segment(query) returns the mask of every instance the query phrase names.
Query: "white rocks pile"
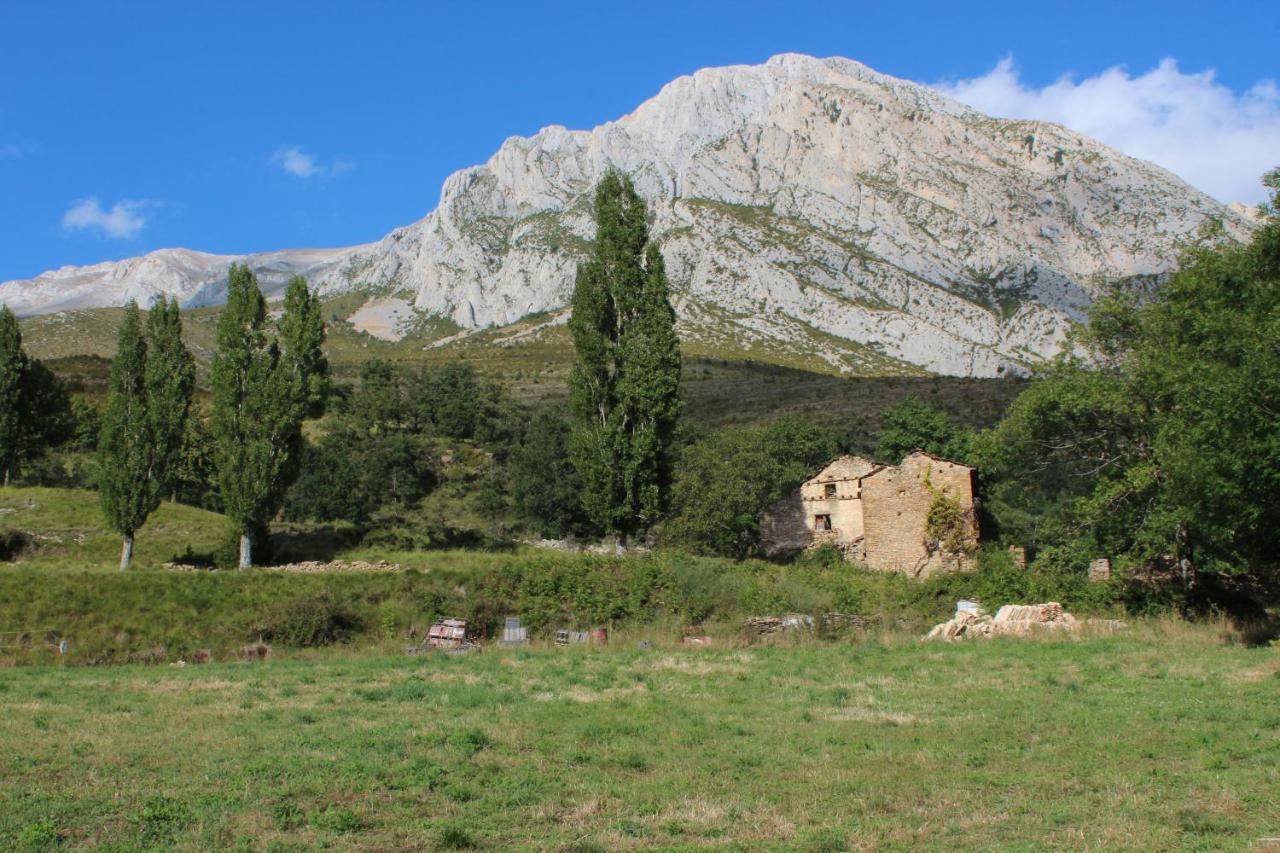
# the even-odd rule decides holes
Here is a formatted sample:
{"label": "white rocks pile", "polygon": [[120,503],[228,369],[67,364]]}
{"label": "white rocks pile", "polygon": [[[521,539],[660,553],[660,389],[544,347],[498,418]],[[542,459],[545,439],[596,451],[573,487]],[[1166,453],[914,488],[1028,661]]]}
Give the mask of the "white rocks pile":
{"label": "white rocks pile", "polygon": [[[1075,632],[1087,626],[1109,631],[1124,628],[1124,623],[1113,620],[1080,620],[1064,610],[1060,603],[1051,602],[1042,604],[1023,605],[1011,604],[1001,607],[992,618],[979,607],[958,607],[955,617],[934,627],[923,639],[951,641],[973,637],[1016,636],[1021,637],[1058,632]],[[969,601],[961,605],[972,605]]]}
{"label": "white rocks pile", "polygon": [[[397,572],[402,570],[402,565],[383,560],[377,562],[337,560],[338,561],[307,561],[260,568],[265,570],[295,573],[367,572]],[[208,571],[207,567],[176,563],[166,563],[165,568],[176,571]]]}

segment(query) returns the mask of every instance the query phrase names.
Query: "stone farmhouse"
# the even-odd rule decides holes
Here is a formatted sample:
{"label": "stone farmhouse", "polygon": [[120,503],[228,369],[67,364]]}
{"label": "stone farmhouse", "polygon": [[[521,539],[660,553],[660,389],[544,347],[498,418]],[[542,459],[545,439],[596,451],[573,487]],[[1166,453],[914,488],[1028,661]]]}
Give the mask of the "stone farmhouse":
{"label": "stone farmhouse", "polygon": [[918,578],[941,572],[971,569],[979,537],[974,498],[974,468],[916,450],[895,467],[847,455],[833,461],[801,487],[766,510],[761,517],[761,544],[766,555],[777,556],[829,544],[839,547],[847,558],[877,570],[899,572]]}

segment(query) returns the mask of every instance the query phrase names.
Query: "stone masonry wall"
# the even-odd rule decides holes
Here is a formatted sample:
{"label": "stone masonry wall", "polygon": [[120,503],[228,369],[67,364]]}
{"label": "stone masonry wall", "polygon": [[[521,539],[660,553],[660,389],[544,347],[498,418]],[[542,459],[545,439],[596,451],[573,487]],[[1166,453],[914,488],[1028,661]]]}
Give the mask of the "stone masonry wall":
{"label": "stone masonry wall", "polygon": [[[856,456],[843,456],[828,465],[813,478],[803,483],[798,492],[785,497],[766,510],[761,517],[760,538],[766,556],[780,556],[827,542],[845,548],[863,536],[863,519],[860,478],[879,467],[874,463]],[[823,515],[830,517],[831,529],[827,531],[816,531],[816,518]]]}
{"label": "stone masonry wall", "polygon": [[878,570],[902,572],[915,577],[923,577],[942,571],[964,570],[972,567],[972,556],[930,552],[925,545],[926,520],[937,490],[958,500],[964,514],[970,540],[976,545],[978,533],[974,509],[972,469],[915,452],[895,468],[885,468],[867,477],[862,483],[865,561],[868,566]]}

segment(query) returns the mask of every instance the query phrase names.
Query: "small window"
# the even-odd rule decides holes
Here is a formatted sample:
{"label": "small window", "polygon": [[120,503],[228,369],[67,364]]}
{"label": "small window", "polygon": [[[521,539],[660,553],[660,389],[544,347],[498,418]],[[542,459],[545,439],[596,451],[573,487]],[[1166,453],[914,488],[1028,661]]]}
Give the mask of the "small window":
{"label": "small window", "polygon": [[826,514],[815,515],[815,520],[814,527],[815,531],[831,531],[831,516]]}
{"label": "small window", "polygon": [[829,499],[837,497],[837,487],[835,483],[827,483],[824,488],[824,497]]}

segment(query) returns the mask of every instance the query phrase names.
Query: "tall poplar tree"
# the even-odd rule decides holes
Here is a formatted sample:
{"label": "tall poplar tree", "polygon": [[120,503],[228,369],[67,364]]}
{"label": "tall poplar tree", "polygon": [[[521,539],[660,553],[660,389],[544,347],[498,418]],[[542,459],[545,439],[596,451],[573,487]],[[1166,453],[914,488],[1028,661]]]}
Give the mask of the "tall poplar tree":
{"label": "tall poplar tree", "polygon": [[146,382],[147,362],[147,345],[142,332],[142,323],[137,305],[131,300],[127,305],[118,335],[117,353],[111,364],[107,405],[103,417],[98,449],[98,483],[100,503],[107,522],[123,539],[120,568],[126,570],[131,562],[135,534],[159,503],[159,491],[154,480],[154,467],[157,456],[148,406]]}
{"label": "tall poplar tree", "polygon": [[301,445],[301,424],[309,409],[315,411],[321,403],[326,366],[320,351],[324,332],[317,305],[300,278],[291,281],[278,339],[268,331],[266,306],[254,274],[246,265],[235,265],[229,274],[227,303],[217,328],[217,348],[211,368],[213,403],[211,425],[216,444],[215,460],[225,511],[240,530],[239,568],[251,567],[253,534],[263,529],[280,506],[285,492],[297,471]]}
{"label": "tall poplar tree", "polygon": [[178,301],[162,298],[150,308],[147,324],[147,359],[144,377],[155,458],[154,470],[157,490],[161,495],[173,493],[178,462],[186,427],[195,381],[194,359],[181,340],[182,327]]}
{"label": "tall poplar tree", "polygon": [[583,481],[583,508],[594,523],[625,538],[654,524],[666,508],[671,477],[670,449],[681,406],[679,396],[680,352],[660,248],[649,239],[645,207],[628,177],[610,171],[597,187],[595,202],[597,233],[589,259],[579,265],[571,303],[572,315],[569,325],[576,355],[571,377],[571,402],[576,419],[570,445],[573,462]]}
{"label": "tall poplar tree", "polygon": [[328,364],[323,352],[325,329],[318,296],[310,293],[303,276],[295,276],[288,282],[284,304],[284,311],[280,321],[280,336],[284,357],[295,382],[299,384],[305,397],[308,417],[317,417],[322,412],[328,393]]}
{"label": "tall poplar tree", "polygon": [[0,305],[0,464],[3,468],[3,484],[8,487],[11,470],[16,462],[20,445],[21,425],[21,399],[26,361],[21,345],[21,332],[16,318],[7,305]]}

